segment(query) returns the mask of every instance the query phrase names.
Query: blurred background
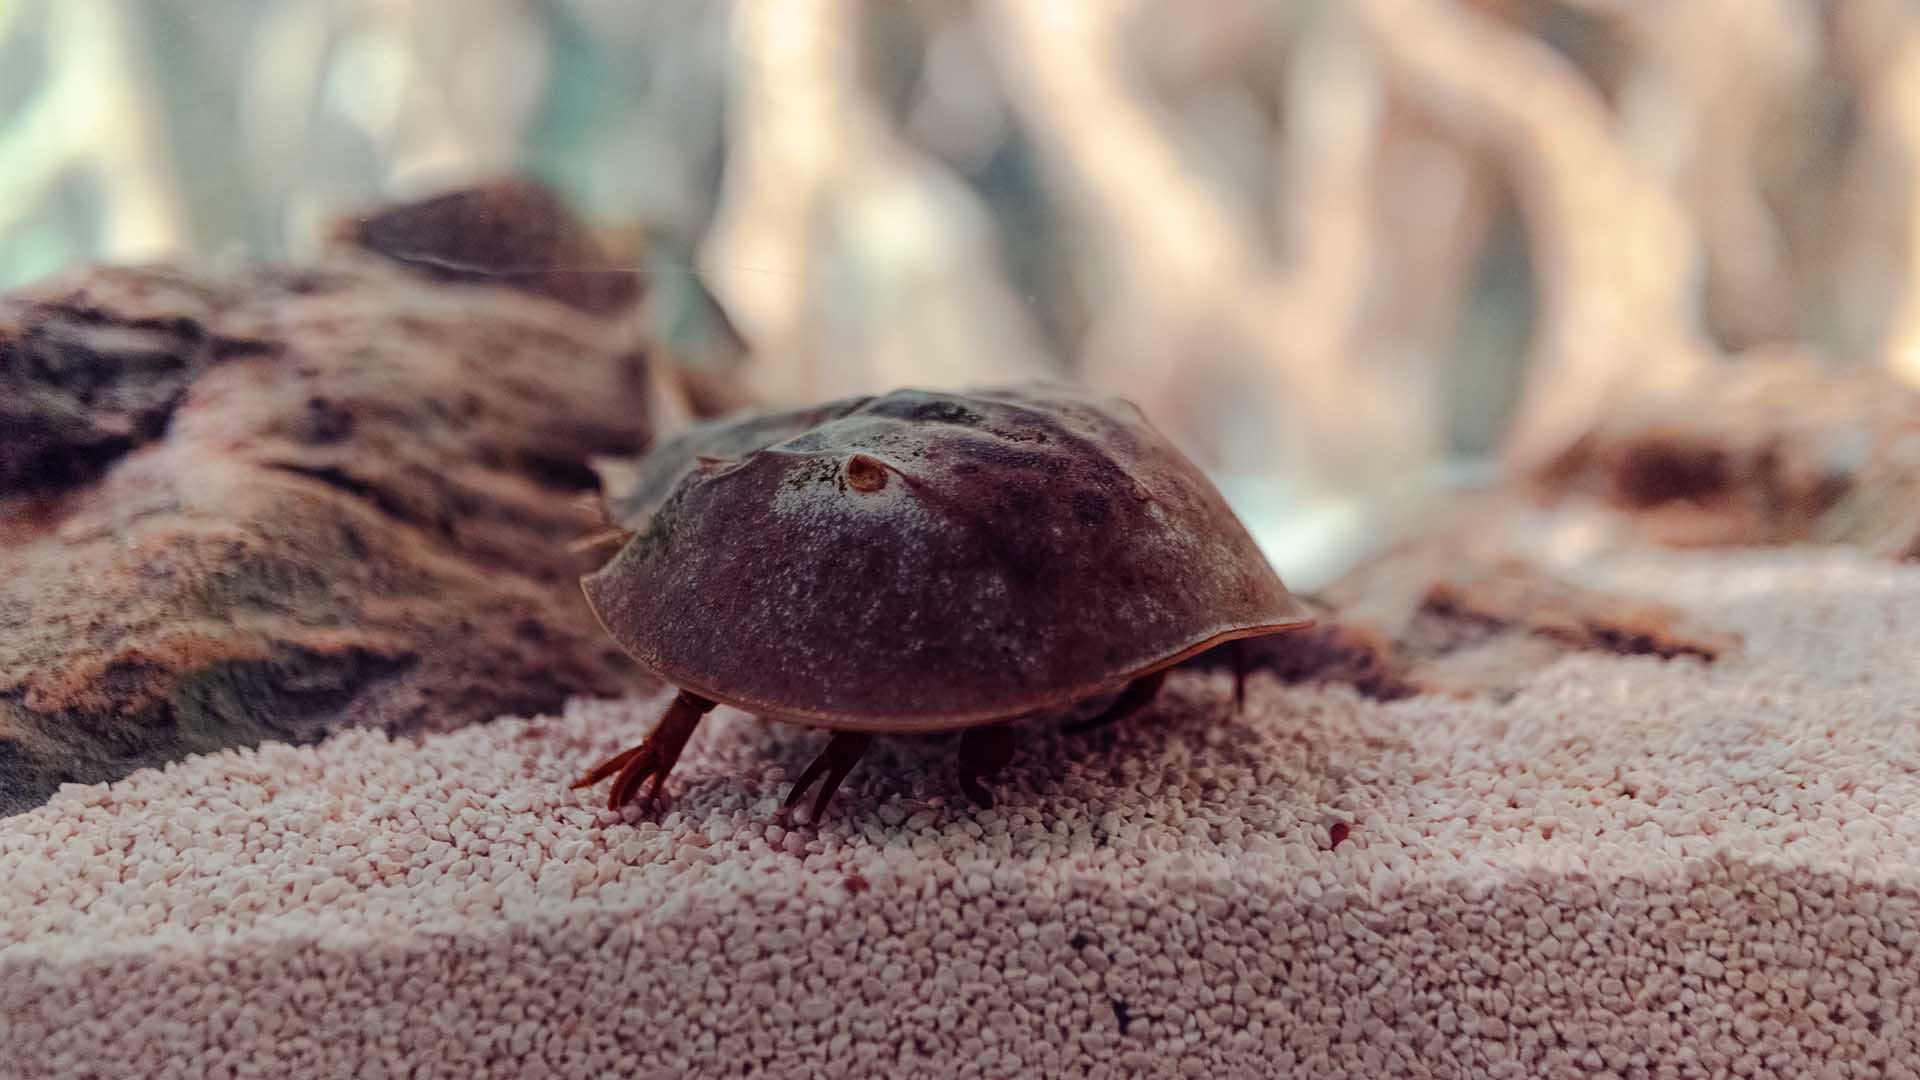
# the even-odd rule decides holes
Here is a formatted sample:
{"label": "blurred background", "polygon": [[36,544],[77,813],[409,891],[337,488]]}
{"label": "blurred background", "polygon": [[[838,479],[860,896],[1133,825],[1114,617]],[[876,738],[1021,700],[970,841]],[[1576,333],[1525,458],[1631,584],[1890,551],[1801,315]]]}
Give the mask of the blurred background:
{"label": "blurred background", "polygon": [[1055,375],[1129,397],[1218,477],[1292,582],[1313,585],[1480,464],[1540,462],[1619,400],[1680,385],[1706,367],[1785,348],[1836,366],[1878,365],[1920,382],[1920,4],[1908,0],[781,0],[0,0],[0,287],[24,283],[79,260],[310,258],[331,216],[513,170],[546,180],[606,229],[631,236],[662,335],[693,363],[725,363],[733,332],[749,350],[737,373],[752,397],[775,404],[866,391]]}

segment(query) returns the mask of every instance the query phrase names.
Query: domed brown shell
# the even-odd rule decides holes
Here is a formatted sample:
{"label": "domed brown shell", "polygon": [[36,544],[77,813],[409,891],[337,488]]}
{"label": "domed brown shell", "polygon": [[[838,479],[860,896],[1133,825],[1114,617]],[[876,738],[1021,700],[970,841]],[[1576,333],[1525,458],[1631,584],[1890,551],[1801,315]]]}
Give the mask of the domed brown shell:
{"label": "domed brown shell", "polygon": [[582,580],[589,602],[612,636],[640,663],[684,690],[770,718],[853,731],[933,731],[988,723],[1076,702],[1232,639],[1296,628],[1311,622],[1211,483],[1128,403],[1049,385],[1029,384],[954,395],[910,390],[703,425],[662,446],[645,461],[634,488],[610,499],[613,515],[638,533],[604,568]]}

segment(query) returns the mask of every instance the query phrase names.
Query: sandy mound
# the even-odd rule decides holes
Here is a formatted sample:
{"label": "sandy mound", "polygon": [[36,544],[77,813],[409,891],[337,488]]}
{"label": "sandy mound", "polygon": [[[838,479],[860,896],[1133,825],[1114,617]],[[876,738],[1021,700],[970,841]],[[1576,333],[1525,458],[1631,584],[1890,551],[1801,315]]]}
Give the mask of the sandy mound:
{"label": "sandy mound", "polygon": [[1586,567],[1583,581],[1669,601],[1744,636],[1744,653],[1719,663],[1589,654],[1564,655],[1502,700],[1369,700],[1346,688],[1284,688],[1262,674],[1236,718],[1226,676],[1180,672],[1160,706],[1134,721],[1074,741],[1036,727],[984,813],[958,796],[948,743],[895,741],[868,755],[819,831],[770,826],[773,807],[821,738],[722,710],[706,723],[675,774],[676,808],[657,823],[612,816],[565,783],[589,762],[640,736],[662,702],[578,703],[563,717],[504,721],[407,743],[356,730],[312,748],[224,752],[102,786],[66,788],[46,807],[0,822],[0,1074],[452,1076],[793,1074],[1495,1076],[1916,1075],[1920,1021],[1920,572],[1838,550],[1616,557]]}

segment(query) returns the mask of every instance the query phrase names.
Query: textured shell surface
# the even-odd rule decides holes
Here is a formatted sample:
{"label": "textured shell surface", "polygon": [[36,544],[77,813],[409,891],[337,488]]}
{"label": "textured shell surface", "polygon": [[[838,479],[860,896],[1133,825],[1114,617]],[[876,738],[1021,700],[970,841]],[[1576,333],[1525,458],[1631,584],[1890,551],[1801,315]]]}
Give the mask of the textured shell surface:
{"label": "textured shell surface", "polygon": [[637,533],[607,565],[582,581],[589,602],[611,635],[639,662],[681,688],[767,717],[846,730],[933,731],[988,723],[1073,703],[1231,639],[1295,628],[1311,622],[1211,483],[1130,404],[1047,383],[955,393],[907,390],[701,424],[650,453],[627,490],[609,492],[611,515]]}

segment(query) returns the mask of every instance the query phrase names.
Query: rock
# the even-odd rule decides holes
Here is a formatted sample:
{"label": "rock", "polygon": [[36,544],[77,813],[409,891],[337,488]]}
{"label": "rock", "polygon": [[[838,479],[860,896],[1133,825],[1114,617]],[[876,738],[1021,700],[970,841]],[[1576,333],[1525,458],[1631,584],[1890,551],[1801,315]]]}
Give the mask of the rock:
{"label": "rock", "polygon": [[[1483,542],[1490,522],[1511,518],[1520,511],[1495,496],[1471,501],[1451,523],[1421,534],[1365,563],[1307,601],[1316,608],[1320,622],[1304,631],[1240,643],[1240,663],[1277,674],[1283,682],[1344,683],[1373,698],[1389,700],[1426,692],[1465,697],[1505,697],[1535,669],[1571,651],[1594,651],[1713,661],[1740,652],[1740,637],[1705,625],[1672,606],[1647,597],[1575,585],[1508,545]],[[1229,650],[1203,663],[1215,667],[1234,661]]]}
{"label": "rock", "polygon": [[1588,500],[1624,514],[1637,536],[1676,547],[1736,546],[1802,543],[1850,543],[1900,558],[1920,558],[1920,393],[1876,367],[1834,368],[1802,353],[1775,350],[1709,369],[1682,391],[1635,402],[1607,417],[1538,475],[1530,478],[1535,491],[1553,501]]}
{"label": "rock", "polygon": [[668,230],[629,225],[589,229],[572,215],[554,193],[539,185],[511,176],[408,204],[375,208],[337,221],[330,232],[335,243],[366,249],[441,281],[505,285],[546,296],[597,315],[634,315],[647,333],[656,427],[724,414],[751,405],[741,386],[749,349],[694,267],[694,246]]}
{"label": "rock", "polygon": [[554,299],[591,313],[614,314],[629,308],[641,297],[640,278],[632,269],[609,258],[592,234],[551,190],[518,178],[504,178],[415,202],[380,208],[337,222],[332,233],[337,242],[376,253],[441,281],[506,285]]}
{"label": "rock", "polygon": [[[637,453],[647,441],[647,371],[630,321],[603,292],[555,299],[495,284],[446,282],[349,247],[306,269],[254,268],[222,275],[171,268],[89,268],[0,299],[0,813],[38,805],[64,781],[97,782],[196,753],[272,739],[305,742],[348,724],[401,733],[448,729],[496,715],[556,708],[567,696],[649,685],[595,625],[575,582],[583,567],[567,545],[599,526],[592,456]],[[508,208],[493,217],[451,214],[470,263],[498,257],[526,266],[539,233]],[[390,211],[415,251],[431,249],[445,201]],[[517,204],[561,240],[561,258],[580,257],[580,233],[553,203],[529,196]],[[476,237],[493,219],[511,236],[492,246]]]}
{"label": "rock", "polygon": [[1708,369],[1682,389],[1629,403],[1606,416],[1548,467],[1472,498],[1446,522],[1353,572],[1317,598],[1326,617],[1312,631],[1243,646],[1243,661],[1275,672],[1289,682],[1345,682],[1376,698],[1395,698],[1421,692],[1503,696],[1529,668],[1579,649],[1713,660],[1740,648],[1739,638],[1701,626],[1652,598],[1574,586],[1531,558],[1480,542],[1483,537],[1526,533],[1515,524],[1550,506],[1552,519],[1587,559],[1625,555],[1653,545],[1692,548],[1835,544],[1908,560],[1920,559],[1920,394],[1877,368],[1834,368],[1805,353],[1773,349]]}

